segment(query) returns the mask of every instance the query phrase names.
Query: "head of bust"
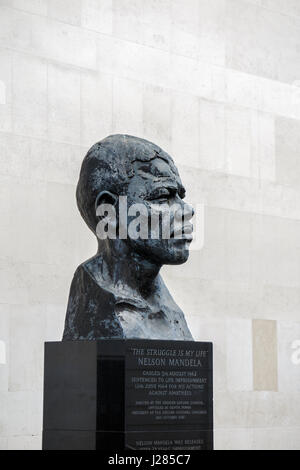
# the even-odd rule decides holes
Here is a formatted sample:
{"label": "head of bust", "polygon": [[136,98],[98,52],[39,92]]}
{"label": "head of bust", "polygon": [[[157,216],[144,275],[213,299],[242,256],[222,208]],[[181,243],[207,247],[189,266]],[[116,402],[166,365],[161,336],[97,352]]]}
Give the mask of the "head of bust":
{"label": "head of bust", "polygon": [[[121,220],[126,220],[128,237],[120,239],[118,230],[116,239],[99,240],[99,250],[103,247],[117,250],[129,249],[132,254],[137,253],[139,257],[161,266],[165,264],[182,264],[188,259],[193,227],[189,220],[193,217],[193,208],[184,202],[185,192],[177,169],[171,157],[158,146],[141,138],[125,135],[113,135],[106,138],[92,147],[87,154],[83,162],[77,189],[77,203],[81,214],[90,229],[96,234],[99,221],[103,219],[105,211],[99,217],[99,208],[111,205],[115,210],[117,228],[120,228]],[[138,237],[132,235],[129,229],[134,217],[131,208],[138,205],[144,209],[140,211],[139,218],[140,223],[147,226],[146,230],[139,227],[140,233]],[[126,218],[120,217],[120,197],[127,197],[127,211]],[[154,229],[155,237],[152,230],[156,220],[160,230]],[[166,222],[170,227],[164,232],[163,227]]]}

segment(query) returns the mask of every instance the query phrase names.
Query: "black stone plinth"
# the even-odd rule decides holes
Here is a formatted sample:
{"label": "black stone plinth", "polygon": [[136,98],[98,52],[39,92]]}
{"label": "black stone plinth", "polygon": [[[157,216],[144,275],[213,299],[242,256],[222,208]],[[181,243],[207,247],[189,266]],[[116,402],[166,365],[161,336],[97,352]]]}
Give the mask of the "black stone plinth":
{"label": "black stone plinth", "polygon": [[78,341],[45,343],[44,411],[43,450],[51,450],[209,450],[213,449],[213,395],[212,372],[212,343],[146,340],[103,340],[99,341]]}

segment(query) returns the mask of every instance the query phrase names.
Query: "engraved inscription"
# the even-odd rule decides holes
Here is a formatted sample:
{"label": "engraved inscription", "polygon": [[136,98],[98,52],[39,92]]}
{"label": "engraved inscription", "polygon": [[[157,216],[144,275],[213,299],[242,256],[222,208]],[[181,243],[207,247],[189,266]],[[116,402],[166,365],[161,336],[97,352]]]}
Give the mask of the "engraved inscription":
{"label": "engraved inscription", "polygon": [[130,347],[127,352],[126,363],[126,388],[127,424],[132,426],[165,424],[189,426],[194,427],[200,425],[202,429],[209,429],[211,423],[212,401],[212,374],[209,354],[209,350],[203,347],[199,349],[190,347],[184,348],[181,343],[179,349],[155,348],[138,348]]}

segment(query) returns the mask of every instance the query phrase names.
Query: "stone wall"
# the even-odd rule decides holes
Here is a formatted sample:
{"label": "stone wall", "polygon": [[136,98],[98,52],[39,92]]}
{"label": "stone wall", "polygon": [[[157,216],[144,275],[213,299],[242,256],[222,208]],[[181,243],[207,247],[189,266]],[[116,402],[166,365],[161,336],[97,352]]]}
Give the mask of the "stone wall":
{"label": "stone wall", "polygon": [[204,204],[204,248],[194,252],[185,266],[164,268],[165,277],[172,293],[185,312],[196,339],[215,341],[215,444],[218,449],[300,449],[300,372],[295,341],[300,337],[300,1],[291,0],[0,0],[0,206],[1,228],[0,263],[0,449],[37,449],[41,447],[43,369],[43,342],[61,338],[69,287],[75,267],[95,252],[95,241],[82,221],[76,208],[74,193],[81,161],[90,145],[111,133],[130,133],[153,140],[172,154],[179,166],[190,200]]}

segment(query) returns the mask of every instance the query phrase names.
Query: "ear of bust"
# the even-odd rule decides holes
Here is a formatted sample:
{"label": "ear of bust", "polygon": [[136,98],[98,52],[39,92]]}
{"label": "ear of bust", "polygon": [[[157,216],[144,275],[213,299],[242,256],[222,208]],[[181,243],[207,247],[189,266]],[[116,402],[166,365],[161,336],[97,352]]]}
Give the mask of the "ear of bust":
{"label": "ear of bust", "polygon": [[101,205],[110,205],[116,208],[117,200],[118,199],[116,195],[108,191],[104,191],[100,193],[99,193],[96,199],[95,204],[95,208],[96,214],[98,209]]}

